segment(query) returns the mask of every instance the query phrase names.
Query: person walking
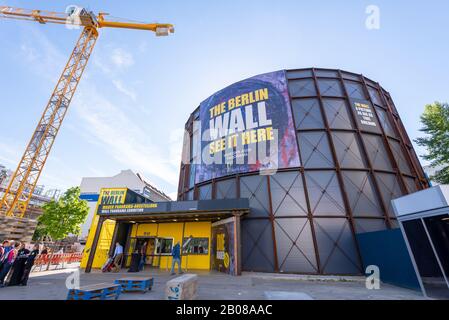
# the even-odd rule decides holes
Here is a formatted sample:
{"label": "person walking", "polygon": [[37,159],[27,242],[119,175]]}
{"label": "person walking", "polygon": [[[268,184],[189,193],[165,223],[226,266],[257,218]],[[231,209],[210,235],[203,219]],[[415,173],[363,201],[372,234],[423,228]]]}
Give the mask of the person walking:
{"label": "person walking", "polygon": [[33,267],[36,256],[39,255],[39,244],[35,244],[32,250],[29,254],[25,263],[23,274],[21,279],[19,285],[24,286],[26,286],[32,267]]}
{"label": "person walking", "polygon": [[114,253],[113,258],[113,271],[115,272],[119,272],[121,268],[121,266],[123,255],[123,247],[118,241],[116,244]]}
{"label": "person walking", "polygon": [[4,258],[3,265],[2,269],[0,273],[0,286],[4,286],[5,279],[7,276],[12,266],[17,255],[18,250],[21,245],[20,242],[15,242],[12,249],[8,251]]}
{"label": "person walking", "polygon": [[143,271],[145,266],[146,260],[147,242],[144,242],[141,247],[140,252],[141,254],[139,266],[139,271]]}
{"label": "person walking", "polygon": [[171,252],[172,258],[172,264],[171,271],[171,275],[175,275],[175,270],[174,272],[175,267],[175,263],[179,264],[178,265],[178,270],[180,275],[181,274],[183,273],[181,266],[181,262],[180,245],[179,240],[172,249],[172,254]]}

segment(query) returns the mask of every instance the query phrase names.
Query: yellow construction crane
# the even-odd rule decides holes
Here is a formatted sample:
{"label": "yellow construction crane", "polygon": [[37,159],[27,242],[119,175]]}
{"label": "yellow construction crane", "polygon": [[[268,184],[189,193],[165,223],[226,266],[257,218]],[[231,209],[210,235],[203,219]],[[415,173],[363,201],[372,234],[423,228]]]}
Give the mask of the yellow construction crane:
{"label": "yellow construction crane", "polygon": [[25,215],[26,210],[53,144],[55,138],[59,130],[97,39],[99,29],[104,27],[146,30],[153,31],[158,36],[166,36],[174,32],[173,25],[162,23],[143,23],[114,21],[105,19],[106,13],[100,13],[96,15],[86,9],[75,6],[68,7],[65,13],[23,9],[4,6],[0,6],[0,18],[6,18],[35,21],[42,24],[53,23],[83,27],[82,32],[59,79],[41,118],[19,163],[0,202],[0,213],[8,216],[21,217]]}

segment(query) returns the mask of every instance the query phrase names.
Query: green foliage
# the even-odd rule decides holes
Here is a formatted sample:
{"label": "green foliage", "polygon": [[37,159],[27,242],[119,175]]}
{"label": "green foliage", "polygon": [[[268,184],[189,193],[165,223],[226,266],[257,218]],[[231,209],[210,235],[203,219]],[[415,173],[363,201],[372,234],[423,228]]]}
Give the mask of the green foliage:
{"label": "green foliage", "polygon": [[49,236],[54,240],[61,240],[65,238],[70,234],[78,235],[80,232],[80,225],[84,222],[89,210],[87,202],[79,199],[80,193],[80,187],[74,187],[67,190],[64,194],[57,202],[53,200],[47,203],[43,207],[43,214],[38,219],[38,225],[35,233],[34,238],[40,239],[45,236]]}
{"label": "green foliage", "polygon": [[445,167],[430,178],[442,184],[449,184],[449,104],[445,103],[435,102],[435,103],[426,105],[424,113],[421,116],[421,120],[423,127],[420,131],[424,132],[427,136],[414,140],[418,145],[426,147],[429,153],[422,158],[431,161],[432,166],[442,165]]}

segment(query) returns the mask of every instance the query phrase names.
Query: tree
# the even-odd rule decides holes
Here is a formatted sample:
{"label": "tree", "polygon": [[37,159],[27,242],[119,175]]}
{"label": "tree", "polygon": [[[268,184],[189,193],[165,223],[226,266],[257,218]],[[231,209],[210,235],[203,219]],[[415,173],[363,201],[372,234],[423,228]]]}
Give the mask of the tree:
{"label": "tree", "polygon": [[428,136],[415,139],[415,142],[419,145],[427,148],[428,154],[423,156],[424,159],[431,161],[431,166],[443,165],[443,169],[430,178],[441,184],[449,184],[449,104],[445,103],[435,102],[435,103],[426,105],[424,113],[421,116],[421,120],[423,127],[419,130],[423,132]]}
{"label": "tree", "polygon": [[84,200],[80,200],[80,187],[74,187],[67,190],[61,198],[57,201],[53,200],[47,203],[43,207],[43,214],[38,219],[38,225],[35,234],[35,238],[41,238],[45,236],[49,236],[54,240],[61,240],[65,238],[70,234],[79,235],[80,231],[81,231],[80,226],[86,219],[89,209],[87,202]]}

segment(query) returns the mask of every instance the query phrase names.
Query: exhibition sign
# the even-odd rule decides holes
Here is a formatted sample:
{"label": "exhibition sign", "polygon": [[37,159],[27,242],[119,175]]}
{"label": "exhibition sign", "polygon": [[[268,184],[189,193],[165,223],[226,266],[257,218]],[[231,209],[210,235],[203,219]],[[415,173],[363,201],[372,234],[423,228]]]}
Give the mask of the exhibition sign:
{"label": "exhibition sign", "polygon": [[100,205],[107,204],[121,204],[125,203],[125,201],[127,193],[127,188],[102,188],[100,194],[99,199],[99,203]]}
{"label": "exhibition sign", "polygon": [[379,126],[372,107],[370,102],[366,100],[352,99],[352,102],[356,117],[360,127],[364,130],[375,131],[379,130]]}
{"label": "exhibition sign", "polygon": [[201,103],[198,123],[199,127],[194,138],[194,143],[201,154],[194,155],[195,163],[195,183],[237,173],[276,169],[300,166],[298,151],[285,71],[278,71],[256,76],[236,83],[216,93]]}
{"label": "exhibition sign", "polygon": [[236,238],[236,225],[235,216],[216,223],[212,224],[211,234],[212,232],[211,255],[211,269],[232,275],[238,275],[237,256],[237,245],[238,241]]}

